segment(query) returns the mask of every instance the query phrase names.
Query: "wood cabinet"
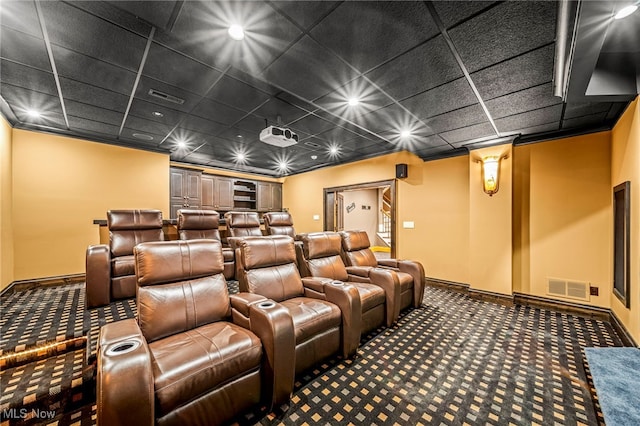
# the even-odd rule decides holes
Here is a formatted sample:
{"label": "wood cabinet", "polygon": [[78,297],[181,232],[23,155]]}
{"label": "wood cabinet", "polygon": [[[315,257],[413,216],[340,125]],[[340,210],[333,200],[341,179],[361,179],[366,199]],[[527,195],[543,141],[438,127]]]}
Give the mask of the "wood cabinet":
{"label": "wood cabinet", "polygon": [[271,211],[282,211],[282,184],[275,182],[263,182],[259,181],[257,184],[257,210],[262,212]]}
{"label": "wood cabinet", "polygon": [[233,195],[233,179],[225,177],[203,174],[202,177],[202,209],[224,211],[232,210],[234,206]]}
{"label": "wood cabinet", "polygon": [[170,170],[170,216],[173,219],[177,218],[177,211],[180,209],[197,209],[201,208],[201,179],[202,173],[199,171],[172,167]]}

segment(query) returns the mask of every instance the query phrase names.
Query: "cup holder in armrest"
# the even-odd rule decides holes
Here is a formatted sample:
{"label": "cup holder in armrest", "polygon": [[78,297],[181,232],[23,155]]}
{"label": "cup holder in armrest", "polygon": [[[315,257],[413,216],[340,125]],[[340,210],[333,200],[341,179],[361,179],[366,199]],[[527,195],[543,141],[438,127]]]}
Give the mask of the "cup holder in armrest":
{"label": "cup holder in armrest", "polygon": [[341,286],[345,284],[343,283],[345,282],[339,281],[335,280],[337,281],[333,281],[332,280],[331,285],[337,286]]}
{"label": "cup holder in armrest", "polygon": [[271,301],[265,301],[257,304],[258,307],[262,309],[267,309],[272,308],[276,306],[275,302]]}
{"label": "cup holder in armrest", "polygon": [[113,356],[125,354],[134,350],[140,347],[140,341],[134,340],[127,340],[118,343],[108,348],[105,355]]}

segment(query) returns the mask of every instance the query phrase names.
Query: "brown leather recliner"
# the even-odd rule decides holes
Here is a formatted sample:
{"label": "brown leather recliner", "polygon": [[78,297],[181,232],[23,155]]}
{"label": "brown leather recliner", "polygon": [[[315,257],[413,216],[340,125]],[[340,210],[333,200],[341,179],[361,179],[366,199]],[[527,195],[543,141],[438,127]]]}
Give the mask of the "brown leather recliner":
{"label": "brown leather recliner", "polygon": [[262,232],[260,228],[260,219],[257,212],[245,212],[229,211],[231,212],[226,212],[224,216],[229,237],[263,236]]}
{"label": "brown leather recliner", "polygon": [[[409,306],[418,307],[422,304],[426,279],[424,269],[421,263],[409,260],[387,259],[377,259],[370,248],[370,242],[366,231],[341,231],[340,233],[342,240],[343,258],[347,266],[370,268],[380,267],[390,269],[396,272],[400,281],[401,293],[401,301],[400,308],[403,309]],[[358,268],[359,269],[351,269],[350,273],[365,277],[366,270]]]}
{"label": "brown leather recliner", "polygon": [[109,323],[101,328],[97,351],[97,423],[105,425],[150,425],[219,424],[227,421],[246,409],[260,403],[268,408],[287,402],[292,392],[294,380],[294,338],[293,323],[289,311],[270,300],[261,300],[268,303],[246,303],[241,294],[235,304],[247,314],[246,328],[231,321],[231,308],[226,282],[222,274],[223,262],[220,242],[215,240],[193,240],[144,243],[135,247],[135,263],[138,280],[137,297],[138,318]]}
{"label": "brown leather recliner", "polygon": [[265,231],[267,235],[285,235],[295,239],[296,235],[293,225],[293,221],[289,212],[268,212],[263,214],[263,218],[265,227]]}
{"label": "brown leather recliner", "polygon": [[[178,236],[180,240],[205,239],[213,239],[221,241],[219,229],[219,220],[220,216],[217,211],[209,210],[189,210],[181,209],[177,212],[178,216],[177,223]],[[235,257],[234,250],[224,246],[222,249],[224,261],[224,275],[227,280],[235,278]]]}
{"label": "brown leather recliner", "polygon": [[87,248],[86,255],[86,307],[91,308],[106,305],[117,299],[131,298],[136,296],[136,281],[133,251],[135,245],[142,242],[157,241],[162,241],[164,237],[162,226],[162,212],[158,210],[111,210],[106,213],[110,240],[109,244],[92,245]]}
{"label": "brown leather recliner", "polygon": [[[293,238],[285,236],[267,236],[263,237],[250,237],[240,240],[236,260],[241,267],[239,286],[241,291],[251,293],[256,297],[264,297],[272,299],[289,311],[293,320],[296,344],[295,367],[298,373],[339,351],[346,358],[355,354],[360,339],[361,317],[361,307],[359,293],[354,287],[348,284],[310,278],[302,280],[296,265],[296,257]],[[246,317],[244,312],[234,309],[234,319]]]}
{"label": "brown leather recliner", "polygon": [[362,306],[362,335],[384,324],[391,326],[397,319],[399,315],[400,297],[398,275],[391,271],[378,268],[371,271],[370,278],[365,280],[348,272],[341,257],[341,236],[334,232],[317,232],[302,235],[302,249],[298,249],[298,263],[303,276],[321,277],[348,282],[356,287],[360,295]]}

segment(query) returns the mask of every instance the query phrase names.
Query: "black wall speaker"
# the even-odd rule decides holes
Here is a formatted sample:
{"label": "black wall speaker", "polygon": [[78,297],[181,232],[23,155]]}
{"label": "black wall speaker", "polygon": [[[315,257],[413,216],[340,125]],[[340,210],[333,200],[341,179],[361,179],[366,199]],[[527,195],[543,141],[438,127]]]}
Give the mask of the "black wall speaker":
{"label": "black wall speaker", "polygon": [[403,163],[399,164],[396,164],[396,178],[400,179],[407,178],[408,176],[408,165]]}

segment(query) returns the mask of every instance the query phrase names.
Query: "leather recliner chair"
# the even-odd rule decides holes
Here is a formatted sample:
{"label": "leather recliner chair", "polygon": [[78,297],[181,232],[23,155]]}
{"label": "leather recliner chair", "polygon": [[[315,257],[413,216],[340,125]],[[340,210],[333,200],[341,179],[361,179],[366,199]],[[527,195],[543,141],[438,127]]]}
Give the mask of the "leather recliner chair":
{"label": "leather recliner chair", "polygon": [[[221,241],[219,229],[219,220],[220,216],[217,211],[209,210],[189,210],[181,209],[177,211],[178,217],[177,222],[178,238],[181,240],[206,239],[213,239]],[[224,246],[222,249],[224,261],[224,275],[227,280],[234,279],[235,275],[235,257],[234,250]]]}
{"label": "leather recliner chair", "polygon": [[[340,350],[343,357],[347,358],[355,354],[360,340],[361,316],[361,307],[359,294],[355,288],[348,284],[310,278],[301,279],[296,264],[296,257],[293,238],[285,236],[266,236],[241,239],[235,260],[241,267],[239,282],[240,291],[251,293],[255,297],[272,299],[289,311],[293,320],[296,346],[295,353],[295,369],[298,374]],[[234,309],[234,317],[244,318],[245,313]],[[321,297],[314,295],[321,292]]]}
{"label": "leather recliner chair", "polygon": [[421,263],[409,260],[387,259],[377,259],[370,248],[370,242],[366,231],[341,231],[340,233],[342,240],[343,258],[347,266],[360,267],[350,269],[350,273],[363,277],[368,276],[368,269],[379,267],[390,269],[396,272],[399,279],[401,291],[401,298],[400,309],[412,306],[416,308],[421,305],[423,298],[426,279],[424,269]]}
{"label": "leather recliner chair", "polygon": [[349,283],[356,287],[360,295],[362,308],[362,329],[360,333],[364,334],[384,324],[389,328],[399,317],[400,289],[397,274],[388,270],[377,269],[371,271],[370,280],[361,279],[347,271],[352,267],[347,268],[341,257],[341,236],[334,232],[317,232],[302,235],[302,249],[298,248],[298,263],[303,276],[321,277],[333,280],[338,280]]}
{"label": "leather recliner chair", "polygon": [[263,236],[262,232],[260,228],[260,219],[257,212],[243,212],[231,211],[225,213],[224,217],[229,237]]}
{"label": "leather recliner chair", "polygon": [[263,214],[263,218],[265,227],[265,231],[267,235],[285,235],[295,239],[296,235],[293,225],[293,221],[289,212],[268,212]]}
{"label": "leather recliner chair", "polygon": [[219,424],[228,421],[241,412],[257,404],[263,404],[268,408],[288,402],[294,381],[294,341],[293,322],[288,311],[274,302],[248,304],[241,296],[236,302],[237,308],[247,313],[246,328],[231,321],[232,313],[226,281],[223,276],[223,259],[220,242],[213,240],[192,240],[143,243],[135,247],[135,262],[138,281],[137,318],[110,323],[101,328],[97,351],[97,422],[104,425],[150,425]]}
{"label": "leather recliner chair", "polygon": [[142,242],[157,241],[165,240],[162,228],[162,212],[158,210],[108,210],[107,215],[107,224],[109,231],[109,245],[103,244],[88,246],[86,253],[86,307],[91,308],[106,305],[117,299],[122,299],[136,297],[136,281],[133,251],[135,245]]}

